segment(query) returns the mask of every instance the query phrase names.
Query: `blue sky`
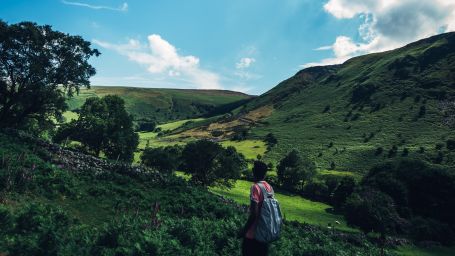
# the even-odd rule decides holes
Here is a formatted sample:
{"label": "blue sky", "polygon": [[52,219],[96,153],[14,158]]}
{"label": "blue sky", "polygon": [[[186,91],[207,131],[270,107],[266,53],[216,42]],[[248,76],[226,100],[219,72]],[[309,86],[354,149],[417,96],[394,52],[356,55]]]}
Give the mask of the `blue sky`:
{"label": "blue sky", "polygon": [[420,38],[455,29],[455,6],[452,0],[436,0],[431,2],[408,0],[399,1],[385,0],[224,0],[199,0],[189,1],[159,0],[141,1],[137,0],[121,1],[83,0],[72,1],[52,0],[31,1],[19,0],[1,0],[0,18],[10,23],[28,20],[51,25],[57,30],[82,36],[100,50],[103,55],[91,61],[98,73],[92,79],[93,85],[116,85],[170,88],[212,88],[237,90],[253,94],[263,93],[303,68],[315,65],[340,63],[356,55],[385,50],[400,46]]}

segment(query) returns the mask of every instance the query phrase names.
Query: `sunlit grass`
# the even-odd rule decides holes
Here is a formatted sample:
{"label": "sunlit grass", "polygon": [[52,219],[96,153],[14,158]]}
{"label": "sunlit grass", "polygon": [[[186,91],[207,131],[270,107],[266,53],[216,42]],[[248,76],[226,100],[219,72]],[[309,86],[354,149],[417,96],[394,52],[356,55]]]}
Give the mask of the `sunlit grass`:
{"label": "sunlit grass", "polygon": [[64,117],[66,122],[69,122],[73,120],[77,120],[79,116],[78,113],[71,111],[67,111],[63,113],[63,117]]}
{"label": "sunlit grass", "polygon": [[[280,203],[283,214],[286,219],[327,227],[329,223],[336,228],[345,231],[355,231],[357,230],[347,226],[345,219],[342,215],[336,215],[328,212],[331,206],[318,202],[314,202],[293,194],[284,194],[277,192],[275,194],[277,199]],[[241,204],[249,204],[249,198],[250,188],[252,184],[250,181],[238,180],[233,188],[229,190],[215,187],[209,188],[212,192],[232,199]],[[335,224],[335,221],[339,221],[341,224]]]}
{"label": "sunlit grass", "polygon": [[225,141],[221,142],[221,145],[225,147],[232,146],[236,148],[236,150],[244,155],[246,159],[256,159],[258,155],[264,156],[263,155],[265,154],[267,146],[266,146],[265,142],[264,142],[260,140],[246,140],[242,141]]}
{"label": "sunlit grass", "polygon": [[180,127],[186,123],[189,122],[196,122],[204,120],[204,118],[196,118],[194,119],[189,119],[181,120],[173,122],[163,124],[156,126],[160,128],[161,128],[162,131],[171,131],[176,129]]}

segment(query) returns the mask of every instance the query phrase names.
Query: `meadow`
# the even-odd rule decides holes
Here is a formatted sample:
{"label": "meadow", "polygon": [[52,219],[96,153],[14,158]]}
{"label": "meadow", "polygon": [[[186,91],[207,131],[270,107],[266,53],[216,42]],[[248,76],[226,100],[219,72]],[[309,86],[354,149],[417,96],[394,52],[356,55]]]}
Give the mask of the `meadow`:
{"label": "meadow", "polygon": [[[301,196],[286,192],[275,191],[275,195],[279,202],[285,219],[291,221],[295,221],[316,225],[327,228],[329,226],[340,230],[352,232],[358,232],[358,230],[347,225],[343,215],[338,215],[330,213],[332,207],[323,203],[311,201],[302,197]],[[252,182],[241,180],[237,180],[233,188],[229,189],[225,189],[216,187],[209,188],[212,192],[232,199],[241,204],[248,205],[250,201],[249,196]],[[336,224],[337,221],[341,224]]]}

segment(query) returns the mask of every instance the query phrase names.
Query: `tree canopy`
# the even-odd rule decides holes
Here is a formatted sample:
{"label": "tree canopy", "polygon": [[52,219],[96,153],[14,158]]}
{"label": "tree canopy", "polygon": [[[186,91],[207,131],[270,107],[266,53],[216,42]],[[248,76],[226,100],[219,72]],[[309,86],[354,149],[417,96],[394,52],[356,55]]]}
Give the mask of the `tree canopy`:
{"label": "tree canopy", "polygon": [[141,162],[145,165],[156,169],[161,172],[168,173],[173,172],[171,171],[176,171],[180,163],[180,159],[182,150],[181,146],[176,145],[174,146],[163,147],[157,148],[146,148],[143,153],[141,157]]}
{"label": "tree canopy", "polygon": [[65,101],[66,95],[71,96],[79,90],[81,86],[90,87],[89,78],[97,72],[88,62],[89,58],[100,54],[98,50],[91,48],[91,43],[78,36],[74,36],[56,31],[47,25],[41,26],[31,22],[22,22],[10,25],[0,20],[0,127],[19,127],[33,122],[41,125],[48,124],[54,116],[61,117],[61,113],[67,108]]}
{"label": "tree canopy", "polygon": [[247,164],[243,155],[238,153],[234,147],[229,147],[225,149],[217,143],[206,140],[199,140],[199,141],[188,143],[185,147],[182,153],[182,163],[181,170],[192,175],[192,182],[205,186],[216,185],[232,187],[234,180],[239,179],[243,170],[247,168]]}
{"label": "tree canopy", "polygon": [[128,161],[132,161],[134,152],[139,142],[138,136],[134,131],[132,116],[126,112],[124,100],[118,96],[108,95],[102,98],[93,97],[86,100],[80,111],[79,118],[67,124],[61,126],[54,138],[55,142],[60,142],[68,138],[69,139],[81,142],[86,149],[98,156],[101,151],[110,159]]}
{"label": "tree canopy", "polygon": [[299,184],[303,187],[304,182],[310,180],[314,176],[316,172],[316,168],[315,164],[311,160],[307,158],[302,156],[298,150],[292,149],[284,158],[280,160],[279,164],[277,167],[277,175],[279,180],[285,188],[293,189]]}

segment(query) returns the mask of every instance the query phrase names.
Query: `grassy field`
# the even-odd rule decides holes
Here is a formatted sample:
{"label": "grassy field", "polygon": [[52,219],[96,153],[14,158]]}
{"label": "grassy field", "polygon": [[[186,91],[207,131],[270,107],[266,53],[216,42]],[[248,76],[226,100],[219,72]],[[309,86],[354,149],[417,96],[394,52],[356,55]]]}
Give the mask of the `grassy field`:
{"label": "grassy field", "polygon": [[63,113],[63,117],[65,118],[65,122],[67,122],[78,119],[79,115],[76,113],[72,111],[67,111]]}
{"label": "grassy field", "polygon": [[197,122],[202,121],[205,119],[203,118],[196,118],[192,119],[189,119],[181,120],[173,122],[163,124],[156,126],[160,128],[161,128],[162,131],[172,131],[180,127],[189,122]]}
{"label": "grassy field", "polygon": [[[291,194],[283,194],[276,191],[276,197],[279,201],[285,218],[288,220],[295,220],[303,223],[307,223],[327,227],[329,223],[336,228],[345,231],[356,231],[354,228],[348,227],[342,215],[337,215],[329,213],[330,206],[319,202],[315,202],[305,199],[300,196]],[[238,180],[233,188],[229,190],[214,187],[214,188],[209,189],[214,193],[225,196],[234,200],[239,203],[249,205],[249,197],[251,182],[242,180]],[[340,225],[335,224],[335,221],[339,221]]]}
{"label": "grassy field", "polygon": [[[158,137],[158,132],[139,132],[139,142],[138,149],[145,149],[148,141],[150,147],[162,147],[169,146],[177,144],[185,144],[186,141],[180,140],[175,140],[171,137]],[[170,132],[180,127],[188,122],[196,122],[204,120],[204,118],[197,118],[193,119],[189,119],[181,120],[173,122],[166,123],[156,126],[164,132]]]}
{"label": "grassy field", "polygon": [[146,118],[153,118],[160,123],[167,122],[173,120],[186,119],[198,117],[207,114],[218,107],[228,104],[233,104],[252,97],[243,93],[220,90],[191,90],[169,89],[143,88],[123,87],[101,86],[92,86],[91,89],[81,89],[80,94],[68,100],[67,102],[71,110],[78,108],[84,103],[87,98],[96,96],[101,97],[107,95],[118,95],[124,99],[128,112],[134,115],[136,120]]}
{"label": "grassy field", "polygon": [[221,145],[225,147],[232,146],[236,148],[236,150],[244,155],[246,159],[256,159],[258,155],[262,156],[265,154],[266,150],[266,145],[264,141],[258,140],[246,140],[242,141],[225,141],[221,142]]}

